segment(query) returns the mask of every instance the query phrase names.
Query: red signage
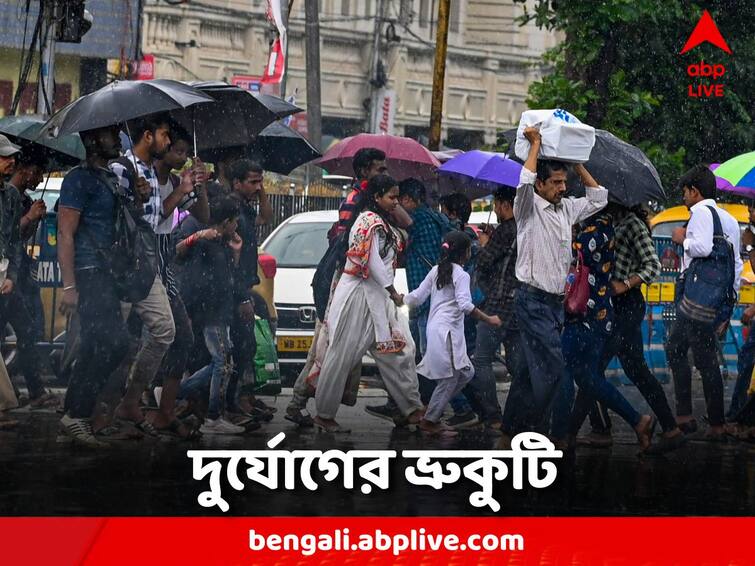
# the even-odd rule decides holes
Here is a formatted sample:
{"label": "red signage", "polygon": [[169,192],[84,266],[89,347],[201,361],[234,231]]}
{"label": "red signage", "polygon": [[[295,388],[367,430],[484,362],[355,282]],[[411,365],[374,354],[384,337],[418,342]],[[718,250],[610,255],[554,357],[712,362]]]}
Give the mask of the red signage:
{"label": "red signage", "polygon": [[145,54],[140,61],[133,63],[134,69],[133,75],[135,80],[147,80],[155,78],[155,58],[153,54]]}

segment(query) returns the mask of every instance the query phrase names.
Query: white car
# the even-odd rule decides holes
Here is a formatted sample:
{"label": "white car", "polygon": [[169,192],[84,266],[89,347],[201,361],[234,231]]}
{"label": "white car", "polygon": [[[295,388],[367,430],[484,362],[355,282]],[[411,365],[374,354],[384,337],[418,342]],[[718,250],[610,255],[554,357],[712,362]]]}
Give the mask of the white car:
{"label": "white car", "polygon": [[[272,232],[262,245],[265,252],[277,259],[277,271],[275,279],[275,304],[278,316],[276,338],[281,368],[288,376],[299,371],[306,361],[307,354],[312,342],[317,315],[315,309],[311,282],[317,266],[328,247],[327,233],[338,218],[338,210],[329,210],[297,214],[287,219]],[[394,287],[401,294],[407,293],[406,271],[402,268],[397,270]],[[364,360],[365,365],[374,367],[374,362],[368,355]],[[402,307],[407,315],[409,309]]]}

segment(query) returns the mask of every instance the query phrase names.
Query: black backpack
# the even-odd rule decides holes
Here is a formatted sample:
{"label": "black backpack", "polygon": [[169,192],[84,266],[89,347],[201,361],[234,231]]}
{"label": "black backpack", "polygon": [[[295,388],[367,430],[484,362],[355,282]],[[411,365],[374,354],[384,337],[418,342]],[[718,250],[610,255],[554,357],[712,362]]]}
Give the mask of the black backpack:
{"label": "black backpack", "polygon": [[[137,303],[148,296],[158,272],[157,236],[149,223],[143,219],[140,209],[121,189],[108,181],[108,185],[115,197],[114,218],[114,235],[112,247],[100,251],[106,265],[114,280],[118,297],[122,302]],[[124,166],[129,174],[131,186],[135,186],[136,171],[133,163],[125,157],[115,161]]]}
{"label": "black backpack", "polygon": [[321,322],[324,320],[330,293],[333,277],[338,267],[342,264],[347,252],[349,232],[345,232],[331,240],[327,250],[319,262],[312,281],[314,302],[318,318]]}

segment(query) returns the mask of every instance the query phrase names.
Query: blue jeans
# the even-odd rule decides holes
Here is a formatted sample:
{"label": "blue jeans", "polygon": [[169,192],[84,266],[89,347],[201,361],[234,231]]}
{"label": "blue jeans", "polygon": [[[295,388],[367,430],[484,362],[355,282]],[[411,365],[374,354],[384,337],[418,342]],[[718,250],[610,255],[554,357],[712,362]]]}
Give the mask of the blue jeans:
{"label": "blue jeans", "polygon": [[548,411],[558,385],[564,373],[564,363],[561,347],[561,331],[563,327],[564,313],[562,300],[557,296],[543,292],[523,284],[517,290],[515,298],[516,315],[520,336],[520,346],[524,354],[527,371],[514,376],[508,397],[517,400],[511,402],[511,411],[508,410],[510,403],[508,399],[505,413],[509,413],[504,420],[517,423],[517,432],[526,431],[546,432]]}
{"label": "blue jeans", "polygon": [[[633,427],[640,423],[641,416],[629,403],[616,387],[603,377],[601,360],[608,335],[599,330],[595,330],[582,323],[571,323],[566,325],[563,337],[563,349],[566,366],[566,377],[570,384],[563,383],[559,390],[558,400],[554,404],[554,436],[563,437],[568,428],[572,434],[576,434],[590,409],[596,401],[615,412]],[[571,413],[571,425],[565,417],[571,405],[571,397],[564,397],[564,393],[573,387],[574,381],[580,388]]]}
{"label": "blue jeans", "polygon": [[727,414],[727,418],[734,418],[747,401],[747,393],[751,379],[751,375],[755,364],[755,320],[751,322],[748,337],[742,346],[739,354],[737,367],[738,369],[738,376],[733,390],[731,402],[729,410]]}
{"label": "blue jeans", "polygon": [[179,396],[183,398],[201,395],[209,388],[208,418],[215,420],[221,416],[225,394],[232,371],[230,330],[228,325],[206,326],[203,330],[206,346],[211,356],[211,362],[191,376],[182,381]]}

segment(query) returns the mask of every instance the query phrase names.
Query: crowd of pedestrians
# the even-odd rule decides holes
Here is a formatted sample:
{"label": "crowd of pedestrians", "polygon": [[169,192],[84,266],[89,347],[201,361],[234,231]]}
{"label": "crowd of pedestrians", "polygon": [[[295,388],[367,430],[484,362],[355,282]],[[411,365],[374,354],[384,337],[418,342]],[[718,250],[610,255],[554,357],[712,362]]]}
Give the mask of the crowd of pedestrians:
{"label": "crowd of pedestrians", "polygon": [[[641,327],[646,307],[640,287],[656,280],[661,269],[643,209],[617,205],[583,165],[572,166],[586,190],[583,198],[566,198],[567,163],[538,158],[541,140],[537,128],[524,130],[531,147],[517,187],[499,186],[492,199],[497,226],[470,227],[471,201],[459,192],[440,199],[439,207],[429,205],[422,181],[392,179],[383,151],[363,148],[353,159],[355,181],[329,234],[328,258],[335,258],[327,305],[318,317],[312,346],[284,416],[300,427],[316,427],[332,434],[349,432],[336,421],[340,404],[356,404],[364,354],[372,354],[389,398],[387,404],[367,407],[367,412],[400,426],[415,425],[427,435],[455,436],[459,429],[479,424],[503,446],[519,431],[543,431],[564,449],[572,448],[588,415],[592,431],[579,440],[596,447],[612,444],[610,410],[627,422],[644,452],[677,449],[698,426],[692,408],[690,352],[701,375],[707,406],[708,440],[725,440],[728,422],[746,402],[755,341],[752,332],[740,359],[740,375],[728,415],[724,411],[723,382],[717,359],[717,341],[732,312],[695,301],[693,281],[682,288],[667,348],[675,389],[676,412],[644,359]],[[66,438],[92,447],[118,439],[165,436],[193,440],[204,434],[243,434],[272,419],[275,410],[254,397],[255,307],[253,288],[258,283],[257,228],[274,220],[260,165],[241,156],[226,157],[213,172],[196,157],[189,167],[190,137],[166,115],[156,114],[128,122],[131,147],[122,152],[119,126],[80,132],[87,158],[64,177],[58,205],[58,257],[62,278],[61,311],[76,322],[75,361],[62,407],[61,432]],[[15,329],[20,365],[32,407],[55,406],[59,401],[42,386],[37,346],[44,317],[27,245],[47,209],[25,193],[39,185],[45,165],[42,157],[0,138],[0,255],[3,261],[0,318]],[[713,283],[726,297],[736,292],[742,267],[739,225],[716,204],[714,175],[702,165],[684,174],[679,185],[692,216],[688,226],[675,230],[672,240],[684,248],[684,268],[690,270],[704,258],[732,276]],[[127,219],[154,257],[154,269],[122,274],[114,254]],[[642,414],[604,375],[615,356],[654,414]],[[512,383],[502,408],[492,367],[501,351]],[[583,305],[574,308],[567,284],[584,272]],[[397,267],[405,266],[409,293],[403,296],[394,286]],[[145,391],[154,398],[153,410],[144,412]],[[313,399],[314,415],[306,410]],[[751,308],[745,322],[755,319]]]}

